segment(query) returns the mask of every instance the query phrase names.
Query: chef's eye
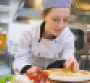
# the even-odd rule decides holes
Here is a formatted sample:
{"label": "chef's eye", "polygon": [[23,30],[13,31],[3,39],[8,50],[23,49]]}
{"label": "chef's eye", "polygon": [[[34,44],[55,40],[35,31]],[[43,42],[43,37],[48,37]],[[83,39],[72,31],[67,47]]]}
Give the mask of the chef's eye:
{"label": "chef's eye", "polygon": [[56,19],[53,19],[53,21],[57,21],[56,22],[60,20]]}
{"label": "chef's eye", "polygon": [[66,19],[62,21],[67,22],[69,21]]}

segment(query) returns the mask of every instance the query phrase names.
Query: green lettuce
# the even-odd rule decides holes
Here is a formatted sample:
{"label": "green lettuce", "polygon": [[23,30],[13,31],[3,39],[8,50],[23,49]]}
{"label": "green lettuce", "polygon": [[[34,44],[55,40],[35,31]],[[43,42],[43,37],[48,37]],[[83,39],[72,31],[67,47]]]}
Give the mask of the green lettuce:
{"label": "green lettuce", "polygon": [[11,81],[9,82],[14,83],[14,76],[6,76],[2,78],[1,77],[0,83],[6,83],[7,81]]}
{"label": "green lettuce", "polygon": [[86,72],[90,72],[89,70],[83,70]]}

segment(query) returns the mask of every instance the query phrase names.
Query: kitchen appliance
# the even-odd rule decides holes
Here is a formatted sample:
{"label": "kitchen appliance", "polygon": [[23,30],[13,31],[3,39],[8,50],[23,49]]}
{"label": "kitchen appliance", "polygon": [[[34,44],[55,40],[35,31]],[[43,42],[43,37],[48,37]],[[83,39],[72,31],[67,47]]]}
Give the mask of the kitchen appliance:
{"label": "kitchen appliance", "polygon": [[76,50],[75,51],[76,56],[77,54],[80,55],[88,54],[87,40],[87,25],[79,24],[70,24],[68,25],[75,37],[74,36],[75,46]]}

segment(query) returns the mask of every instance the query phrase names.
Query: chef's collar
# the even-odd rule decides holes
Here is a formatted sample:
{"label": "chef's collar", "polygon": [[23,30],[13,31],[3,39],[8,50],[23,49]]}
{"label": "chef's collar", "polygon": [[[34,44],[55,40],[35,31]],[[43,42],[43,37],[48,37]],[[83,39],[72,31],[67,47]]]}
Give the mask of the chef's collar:
{"label": "chef's collar", "polygon": [[[40,37],[39,42],[40,42],[42,38],[42,34],[44,33],[45,29],[45,21],[43,21],[40,26]],[[54,38],[56,43],[57,42],[57,38],[59,37],[53,36],[53,40]]]}

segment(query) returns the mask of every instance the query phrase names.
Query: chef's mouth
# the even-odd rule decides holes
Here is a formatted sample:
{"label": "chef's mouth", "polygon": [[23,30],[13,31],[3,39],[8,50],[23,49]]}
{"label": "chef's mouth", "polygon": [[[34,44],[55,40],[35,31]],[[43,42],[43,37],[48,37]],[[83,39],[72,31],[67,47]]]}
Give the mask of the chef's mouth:
{"label": "chef's mouth", "polygon": [[61,29],[57,29],[54,31],[59,31],[57,32],[63,31]]}

